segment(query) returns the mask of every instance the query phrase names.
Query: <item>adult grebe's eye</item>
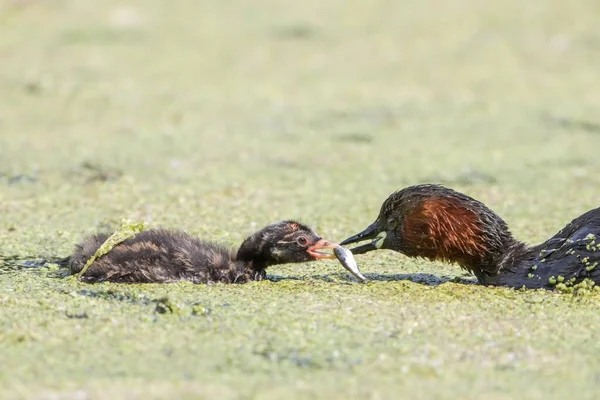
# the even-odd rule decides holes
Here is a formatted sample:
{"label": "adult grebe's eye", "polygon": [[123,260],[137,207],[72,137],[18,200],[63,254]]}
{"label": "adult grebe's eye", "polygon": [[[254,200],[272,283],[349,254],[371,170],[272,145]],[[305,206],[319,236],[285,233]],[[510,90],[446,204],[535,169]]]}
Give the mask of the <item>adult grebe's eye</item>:
{"label": "adult grebe's eye", "polygon": [[397,228],[398,224],[398,221],[396,219],[392,218],[389,218],[387,222],[387,227],[392,230]]}
{"label": "adult grebe's eye", "polygon": [[301,236],[297,239],[297,243],[301,246],[306,246],[308,244],[308,240],[305,236]]}

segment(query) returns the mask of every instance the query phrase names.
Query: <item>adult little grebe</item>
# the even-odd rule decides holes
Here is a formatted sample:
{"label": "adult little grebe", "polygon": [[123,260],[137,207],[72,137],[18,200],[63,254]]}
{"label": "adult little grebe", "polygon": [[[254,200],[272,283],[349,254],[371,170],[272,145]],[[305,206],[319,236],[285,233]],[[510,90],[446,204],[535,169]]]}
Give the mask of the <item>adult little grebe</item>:
{"label": "adult little grebe", "polygon": [[[263,280],[266,276],[265,270],[269,265],[303,262],[327,258],[335,258],[335,255],[320,252],[321,249],[335,249],[340,245],[323,239],[310,228],[296,221],[281,221],[269,225],[246,239],[237,251],[209,242],[203,241],[184,232],[161,229],[153,229],[142,232],[116,246],[107,253],[94,261],[80,279],[85,282],[92,283],[106,281],[125,283],[163,283],[186,280],[196,283],[243,283],[254,280]],[[79,273],[90,258],[109,236],[109,234],[96,234],[86,238],[77,246],[69,261],[71,273]]]}
{"label": "adult little grebe", "polygon": [[[440,185],[416,185],[395,192],[386,199],[376,220],[363,231],[341,242],[340,246],[373,238],[372,242],[350,249],[355,255],[378,249],[389,249],[411,256],[456,263],[476,276],[479,283],[519,288],[524,286],[528,288],[551,288],[558,282],[578,283],[587,278],[600,284],[600,229],[600,208],[593,209],[575,219],[549,240],[539,245],[531,247],[513,238],[505,222],[482,203],[466,195]],[[596,236],[599,236],[599,241],[596,245]]]}

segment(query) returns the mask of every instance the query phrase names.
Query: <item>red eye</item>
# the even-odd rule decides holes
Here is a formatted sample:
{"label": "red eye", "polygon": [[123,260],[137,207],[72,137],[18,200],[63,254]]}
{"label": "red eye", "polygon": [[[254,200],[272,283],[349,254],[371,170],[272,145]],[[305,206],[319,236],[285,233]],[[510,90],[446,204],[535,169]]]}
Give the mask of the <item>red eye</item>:
{"label": "red eye", "polygon": [[302,236],[297,239],[297,243],[301,246],[306,246],[308,243],[308,239],[304,236]]}

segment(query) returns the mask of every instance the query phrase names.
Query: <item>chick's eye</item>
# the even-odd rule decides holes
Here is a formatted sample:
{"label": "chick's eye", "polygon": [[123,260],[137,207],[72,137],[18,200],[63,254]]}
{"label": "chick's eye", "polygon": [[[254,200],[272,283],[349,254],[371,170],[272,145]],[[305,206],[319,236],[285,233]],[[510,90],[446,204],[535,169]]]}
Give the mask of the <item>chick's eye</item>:
{"label": "chick's eye", "polygon": [[308,239],[304,236],[302,236],[297,239],[297,243],[301,246],[306,246],[308,243]]}
{"label": "chick's eye", "polygon": [[396,219],[392,218],[389,218],[387,222],[387,226],[391,229],[396,229],[396,228],[398,224]]}

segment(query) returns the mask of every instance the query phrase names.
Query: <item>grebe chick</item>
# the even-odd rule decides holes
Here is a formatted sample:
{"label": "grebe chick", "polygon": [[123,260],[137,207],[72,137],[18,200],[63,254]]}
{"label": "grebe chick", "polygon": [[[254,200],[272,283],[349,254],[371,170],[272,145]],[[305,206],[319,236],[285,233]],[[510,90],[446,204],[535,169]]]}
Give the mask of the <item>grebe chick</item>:
{"label": "grebe chick", "polygon": [[411,257],[420,257],[435,261],[455,263],[475,275],[479,283],[517,288],[553,288],[557,282],[579,283],[587,277],[598,285],[600,278],[600,242],[600,208],[591,210],[572,221],[549,240],[536,246],[529,246],[515,239],[502,219],[482,203],[466,195],[440,185],[415,185],[395,192],[386,199],[376,220],[363,231],[341,242],[341,246],[370,239],[372,242],[350,249],[356,255],[379,249],[390,249]]}
{"label": "grebe chick", "polygon": [[[245,283],[249,281],[266,279],[266,267],[277,264],[296,263],[336,257],[319,250],[338,248],[338,244],[323,239],[309,227],[298,222],[289,220],[271,224],[247,238],[237,251],[211,242],[204,241],[181,231],[158,229],[146,230],[117,245],[107,253],[94,261],[80,279],[85,282],[93,283],[106,281],[124,283],[165,283],[185,280],[197,283]],[[72,274],[78,273],[110,235],[106,234],[95,234],[84,239],[76,248],[69,263]]]}

